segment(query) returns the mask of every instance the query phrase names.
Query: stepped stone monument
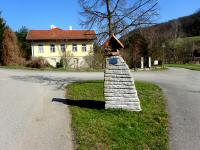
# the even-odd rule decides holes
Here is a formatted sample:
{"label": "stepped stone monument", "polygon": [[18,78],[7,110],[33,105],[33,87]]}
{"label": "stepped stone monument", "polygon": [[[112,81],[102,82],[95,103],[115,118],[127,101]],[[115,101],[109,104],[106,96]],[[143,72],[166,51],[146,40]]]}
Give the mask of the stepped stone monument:
{"label": "stepped stone monument", "polygon": [[123,48],[123,45],[113,34],[108,41],[106,43],[104,47],[108,57],[107,56],[106,63],[106,67],[104,75],[104,94],[106,102],[105,103],[105,107],[106,109],[110,108],[114,108],[123,109],[134,111],[141,111],[140,103],[137,92],[132,75],[128,66],[121,56],[119,56],[119,48]]}

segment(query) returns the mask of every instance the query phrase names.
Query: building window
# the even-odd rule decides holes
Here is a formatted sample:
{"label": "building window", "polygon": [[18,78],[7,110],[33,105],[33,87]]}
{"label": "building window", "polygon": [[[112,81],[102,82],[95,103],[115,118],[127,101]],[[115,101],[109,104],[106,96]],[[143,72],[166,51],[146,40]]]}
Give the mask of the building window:
{"label": "building window", "polygon": [[72,50],[73,52],[77,52],[77,44],[72,44]]}
{"label": "building window", "polygon": [[38,44],[38,47],[39,53],[44,53],[44,49],[43,44]]}
{"label": "building window", "polygon": [[66,49],[65,44],[61,44],[60,47],[61,45],[61,51],[64,52],[65,52]]}
{"label": "building window", "polygon": [[87,50],[86,44],[82,44],[82,51],[84,52],[88,51]]}
{"label": "building window", "polygon": [[55,44],[51,44],[50,47],[51,54],[52,53],[56,52],[55,51]]}

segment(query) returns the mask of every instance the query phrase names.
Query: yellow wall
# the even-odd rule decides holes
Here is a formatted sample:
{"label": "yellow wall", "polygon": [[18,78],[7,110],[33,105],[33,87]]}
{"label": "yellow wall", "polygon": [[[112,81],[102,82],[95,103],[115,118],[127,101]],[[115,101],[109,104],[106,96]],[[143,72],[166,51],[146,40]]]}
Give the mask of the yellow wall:
{"label": "yellow wall", "polygon": [[[63,56],[63,52],[62,54],[60,44],[65,44],[66,49],[66,53],[67,52],[71,53],[73,57],[82,57],[87,56],[89,52],[93,51],[93,41],[75,41],[59,42],[55,42],[51,41],[53,42],[33,42],[32,45],[32,56],[35,57],[59,57]],[[38,44],[43,44],[44,53],[39,53],[39,48]],[[77,44],[77,52],[73,52],[72,49],[72,45],[73,43]],[[53,53],[51,53],[50,46],[51,44],[55,44],[55,52]],[[85,52],[82,51],[82,44],[86,44],[87,46],[87,51]]]}

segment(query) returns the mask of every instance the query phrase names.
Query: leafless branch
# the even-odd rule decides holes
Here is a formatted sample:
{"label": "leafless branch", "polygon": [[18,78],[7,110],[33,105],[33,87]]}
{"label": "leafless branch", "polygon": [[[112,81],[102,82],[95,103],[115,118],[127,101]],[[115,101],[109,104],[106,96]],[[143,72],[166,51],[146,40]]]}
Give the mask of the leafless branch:
{"label": "leafless branch", "polygon": [[94,28],[98,30],[98,35],[102,36],[103,35],[108,36],[112,34],[113,33],[117,34],[122,35],[128,31],[146,25],[151,25],[153,21],[152,20],[157,14],[157,12],[158,0],[79,0],[80,5],[82,9],[83,10],[79,13],[83,18],[84,22],[83,20],[80,24],[87,28],[91,28],[96,27]]}

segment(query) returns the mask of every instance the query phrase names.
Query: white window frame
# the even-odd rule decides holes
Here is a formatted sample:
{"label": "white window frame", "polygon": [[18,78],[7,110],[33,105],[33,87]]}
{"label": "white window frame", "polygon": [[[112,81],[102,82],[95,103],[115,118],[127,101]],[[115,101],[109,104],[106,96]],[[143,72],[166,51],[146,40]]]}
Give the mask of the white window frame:
{"label": "white window frame", "polygon": [[78,51],[77,46],[76,42],[75,44],[74,42],[72,45],[72,52],[77,52]]}
{"label": "white window frame", "polygon": [[66,51],[66,44],[62,43],[63,44],[60,44],[61,51],[64,52]]}
{"label": "white window frame", "polygon": [[82,45],[82,50],[83,52],[87,52],[87,45],[88,44],[84,43]]}
{"label": "white window frame", "polygon": [[38,52],[40,53],[44,53],[44,45],[41,43],[39,43],[38,46]]}
{"label": "white window frame", "polygon": [[51,43],[53,44],[50,44],[50,51],[51,53],[55,53],[56,49],[55,48],[55,44]]}

